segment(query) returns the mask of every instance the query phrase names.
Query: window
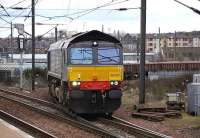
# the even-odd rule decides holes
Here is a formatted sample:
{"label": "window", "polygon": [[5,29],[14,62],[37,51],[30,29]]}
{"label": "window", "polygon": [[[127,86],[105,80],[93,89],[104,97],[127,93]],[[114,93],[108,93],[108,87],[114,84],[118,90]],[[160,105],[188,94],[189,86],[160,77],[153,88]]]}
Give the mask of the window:
{"label": "window", "polygon": [[93,60],[92,53],[92,48],[71,48],[70,51],[70,60],[71,64],[92,64]]}
{"label": "window", "polygon": [[119,48],[109,47],[101,47],[103,48],[98,48],[98,63],[103,64],[116,64],[120,63],[120,50]]}
{"label": "window", "polygon": [[153,50],[153,48],[149,48],[149,52],[152,52]]}
{"label": "window", "polygon": [[149,46],[153,46],[153,43],[149,43]]}
{"label": "window", "polygon": [[149,41],[153,41],[153,38],[149,38]]}
{"label": "window", "polygon": [[188,43],[183,43],[183,46],[188,46]]}
{"label": "window", "polygon": [[131,61],[135,60],[135,57],[137,56],[131,55],[124,55],[124,61]]}
{"label": "window", "polygon": [[183,38],[183,41],[188,41],[188,39],[187,38]]}

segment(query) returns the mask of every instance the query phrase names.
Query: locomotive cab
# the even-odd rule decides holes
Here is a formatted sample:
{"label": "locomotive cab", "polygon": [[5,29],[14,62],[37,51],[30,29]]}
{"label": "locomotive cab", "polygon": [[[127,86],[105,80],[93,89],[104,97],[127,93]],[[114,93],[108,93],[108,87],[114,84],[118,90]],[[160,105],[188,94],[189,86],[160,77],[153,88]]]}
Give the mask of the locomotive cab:
{"label": "locomotive cab", "polygon": [[[123,79],[123,51],[121,43],[118,40],[111,36],[98,31],[94,30],[81,35],[76,36],[68,41],[61,44],[61,52],[63,60],[61,74],[61,83],[57,82],[53,83],[59,86],[51,85],[50,91],[59,94],[50,94],[53,95],[59,95],[61,92],[61,100],[65,103],[67,103],[67,107],[73,111],[80,114],[93,114],[106,113],[110,114],[119,108],[121,104],[121,97],[122,95],[121,86]],[[52,79],[49,79],[49,81],[52,85]],[[49,75],[48,78],[52,78]],[[61,89],[58,88],[61,87]]]}
{"label": "locomotive cab", "polygon": [[117,44],[107,42],[95,41],[93,42],[89,42],[79,43],[75,45],[71,45],[68,49],[68,77],[69,81],[68,84],[70,91],[69,96],[70,102],[69,106],[77,112],[82,113],[93,113],[106,112],[110,113],[115,110],[120,106],[122,93],[121,90],[121,84],[123,71],[122,64],[122,48]]}

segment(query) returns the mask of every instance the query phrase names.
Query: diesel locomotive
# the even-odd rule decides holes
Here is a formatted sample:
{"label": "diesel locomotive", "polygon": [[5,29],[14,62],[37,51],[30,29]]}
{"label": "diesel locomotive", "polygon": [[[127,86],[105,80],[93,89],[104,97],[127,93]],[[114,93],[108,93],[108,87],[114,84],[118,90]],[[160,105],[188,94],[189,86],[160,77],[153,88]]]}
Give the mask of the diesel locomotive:
{"label": "diesel locomotive", "polygon": [[50,45],[48,52],[48,76],[49,94],[56,99],[65,106],[72,111],[79,114],[111,114],[118,109],[121,104],[122,90],[121,90],[123,78],[123,52],[122,45],[119,40],[118,40],[112,36],[96,30],[91,31],[77,34],[68,39],[64,39]]}

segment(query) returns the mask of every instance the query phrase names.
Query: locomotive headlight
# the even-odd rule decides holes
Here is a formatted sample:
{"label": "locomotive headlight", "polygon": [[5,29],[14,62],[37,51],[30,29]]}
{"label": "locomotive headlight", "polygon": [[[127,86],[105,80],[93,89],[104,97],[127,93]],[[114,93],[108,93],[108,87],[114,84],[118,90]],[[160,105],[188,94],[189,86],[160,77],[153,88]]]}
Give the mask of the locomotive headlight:
{"label": "locomotive headlight", "polygon": [[81,83],[78,81],[73,81],[72,84],[72,86],[77,87],[75,86],[80,86]]}
{"label": "locomotive headlight", "polygon": [[109,83],[112,85],[114,85],[114,82],[112,81]]}
{"label": "locomotive headlight", "polygon": [[78,82],[74,81],[72,82],[72,86],[77,86],[78,84]]}
{"label": "locomotive headlight", "polygon": [[92,45],[95,47],[99,45],[98,44],[95,40]]}
{"label": "locomotive headlight", "polygon": [[119,84],[119,82],[117,81],[111,81],[110,83],[111,85],[115,85],[115,86]]}
{"label": "locomotive headlight", "polygon": [[118,81],[114,81],[114,85],[118,85],[119,84]]}

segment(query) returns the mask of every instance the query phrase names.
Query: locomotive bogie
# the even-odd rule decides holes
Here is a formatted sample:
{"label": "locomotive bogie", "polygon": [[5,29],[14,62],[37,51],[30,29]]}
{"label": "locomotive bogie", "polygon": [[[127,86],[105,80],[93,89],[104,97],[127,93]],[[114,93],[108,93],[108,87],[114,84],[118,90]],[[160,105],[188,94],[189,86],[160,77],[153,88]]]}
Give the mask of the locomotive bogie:
{"label": "locomotive bogie", "polygon": [[114,111],[118,109],[121,104],[121,100],[122,92],[119,90],[113,90],[105,92],[105,95],[97,91],[87,91],[73,90],[70,94],[70,100],[69,105],[73,110],[74,108],[74,112],[81,114],[87,113],[89,114],[93,114],[110,113],[110,114]]}

